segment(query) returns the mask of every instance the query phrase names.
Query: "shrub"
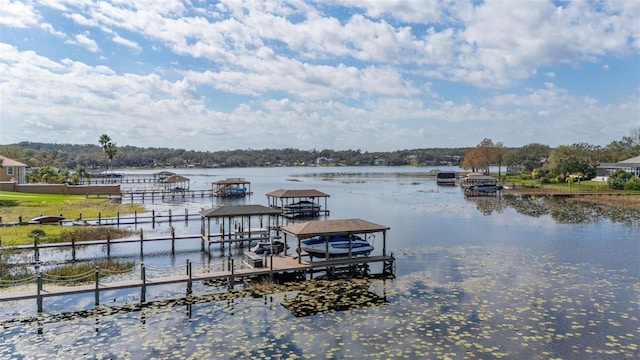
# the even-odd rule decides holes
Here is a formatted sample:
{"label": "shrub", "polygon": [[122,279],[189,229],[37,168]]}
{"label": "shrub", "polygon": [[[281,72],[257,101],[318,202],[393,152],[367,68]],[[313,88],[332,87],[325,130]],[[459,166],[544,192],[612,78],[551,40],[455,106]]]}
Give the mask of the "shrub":
{"label": "shrub", "polygon": [[42,237],[46,235],[45,231],[42,229],[34,229],[30,231],[29,235],[32,237],[33,237],[37,236]]}
{"label": "shrub", "polygon": [[633,175],[630,173],[626,172],[622,170],[619,170],[609,176],[608,183],[610,188],[613,189],[626,189],[625,184],[631,179]]}
{"label": "shrub", "polygon": [[632,178],[624,184],[624,189],[627,190],[640,190],[640,178],[636,177],[634,177]]}
{"label": "shrub", "polygon": [[9,207],[18,206],[19,204],[19,202],[15,200],[8,200],[4,199],[6,200],[0,200],[0,207]]}

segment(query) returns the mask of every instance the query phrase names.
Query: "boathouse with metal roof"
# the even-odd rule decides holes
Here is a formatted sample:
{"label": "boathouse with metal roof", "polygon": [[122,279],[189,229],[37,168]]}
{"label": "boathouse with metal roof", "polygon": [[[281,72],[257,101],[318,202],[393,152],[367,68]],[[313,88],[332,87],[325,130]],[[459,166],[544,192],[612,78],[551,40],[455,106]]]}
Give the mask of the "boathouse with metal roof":
{"label": "boathouse with metal roof", "polygon": [[[333,235],[362,235],[378,233],[382,233],[382,246],[381,253],[383,258],[387,258],[386,237],[386,232],[391,229],[386,226],[370,222],[365,220],[355,218],[353,219],[323,220],[302,222],[282,227],[281,229],[284,235],[284,240],[286,245],[289,236],[295,237],[297,241],[298,262],[301,263],[302,251],[301,242],[303,240],[319,236],[325,238],[326,242]],[[390,262],[393,257],[389,256]]]}
{"label": "boathouse with metal roof", "polygon": [[[222,245],[229,243],[268,239],[272,228],[279,228],[279,221],[280,209],[268,207],[261,205],[224,205],[222,206],[200,211],[201,223],[202,251],[205,248],[204,243],[208,243],[210,248],[212,243],[218,243]],[[212,231],[212,222],[219,224],[218,229]]]}
{"label": "boathouse with metal roof", "polygon": [[[321,214],[329,215],[329,211],[327,207],[327,200],[330,195],[315,189],[279,189],[266,194],[269,207],[280,208],[284,216],[291,218],[302,216],[317,216]],[[322,199],[324,199],[324,208],[321,204]]]}
{"label": "boathouse with metal roof", "polygon": [[215,196],[226,197],[242,197],[251,194],[250,182],[243,178],[229,178],[217,181],[213,183],[213,193]]}

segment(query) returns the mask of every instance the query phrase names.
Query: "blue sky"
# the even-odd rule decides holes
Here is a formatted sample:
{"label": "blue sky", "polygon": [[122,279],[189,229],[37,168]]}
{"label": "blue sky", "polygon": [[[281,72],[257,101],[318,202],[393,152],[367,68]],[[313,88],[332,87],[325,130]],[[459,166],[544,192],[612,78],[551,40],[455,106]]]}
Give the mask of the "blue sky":
{"label": "blue sky", "polygon": [[0,145],[26,141],[81,144],[97,143],[101,134],[107,134],[119,145],[207,150],[283,148],[388,151],[417,148],[475,146],[486,137],[512,148],[538,142],[552,147],[582,142],[603,146],[629,135],[640,123],[640,0],[582,1],[549,1],[521,0],[501,1],[335,0],[221,1],[125,0],[110,2],[68,0],[28,1],[0,0]]}

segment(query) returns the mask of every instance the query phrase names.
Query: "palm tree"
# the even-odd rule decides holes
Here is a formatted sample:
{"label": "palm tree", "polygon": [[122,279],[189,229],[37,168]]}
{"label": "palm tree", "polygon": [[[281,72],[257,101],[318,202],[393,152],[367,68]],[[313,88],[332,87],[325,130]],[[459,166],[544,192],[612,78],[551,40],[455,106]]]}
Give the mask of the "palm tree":
{"label": "palm tree", "polygon": [[91,175],[87,170],[86,168],[80,165],[78,165],[75,170],[74,173],[74,183],[79,184],[84,184],[86,178],[86,182],[90,184],[91,182]]}
{"label": "palm tree", "polygon": [[116,143],[112,142],[112,140],[107,134],[103,134],[99,139],[99,143],[100,143],[106,156],[107,156],[109,162],[108,167],[109,168],[111,164],[114,157],[116,156],[117,152],[117,148]]}
{"label": "palm tree", "polygon": [[109,167],[111,167],[112,176],[113,174],[112,161],[118,151],[115,143],[111,142],[109,142],[106,146],[106,147],[104,151],[106,155],[109,160]]}
{"label": "palm tree", "polygon": [[104,134],[100,136],[99,141],[100,145],[102,146],[103,150],[106,150],[107,144],[108,144],[112,141],[110,137],[106,134]]}

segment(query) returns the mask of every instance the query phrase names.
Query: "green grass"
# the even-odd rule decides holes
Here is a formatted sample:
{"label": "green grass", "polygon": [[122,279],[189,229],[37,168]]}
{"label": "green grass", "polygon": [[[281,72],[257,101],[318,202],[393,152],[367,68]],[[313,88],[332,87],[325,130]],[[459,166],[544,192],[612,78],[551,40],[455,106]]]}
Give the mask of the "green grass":
{"label": "green grass", "polygon": [[[54,268],[47,271],[45,273],[48,279],[62,281],[69,279],[68,283],[73,284],[91,282],[95,281],[95,270],[97,266],[100,270],[98,273],[100,278],[108,276],[110,272],[123,272],[132,270],[135,265],[135,262],[126,262],[112,259],[112,260],[97,261],[90,263],[78,263],[65,265]],[[87,274],[87,277],[77,277],[83,274]]]}
{"label": "green grass", "polygon": [[30,193],[18,192],[14,192],[0,191],[0,200],[12,200],[20,202],[25,202],[40,203],[44,202],[55,203],[60,203],[71,200],[84,200],[86,196],[82,195],[73,195],[51,194]]}
{"label": "green grass", "polygon": [[26,193],[0,192],[0,212],[3,222],[17,222],[22,215],[22,221],[27,221],[35,217],[42,215],[62,215],[69,219],[78,219],[82,214],[82,218],[97,218],[99,215],[103,217],[113,217],[118,213],[127,214],[144,211],[144,207],[139,204],[123,204],[111,202],[107,199],[88,199],[81,195],[36,194]]}
{"label": "green grass", "polygon": [[[2,191],[0,195],[0,215],[3,223],[13,223],[18,222],[21,216],[23,223],[41,215],[62,215],[69,219],[77,219],[81,217],[85,219],[101,217],[115,217],[118,213],[122,215],[146,211],[141,204],[124,204],[111,202],[107,199],[87,199],[82,195],[39,194],[7,192]],[[69,227],[54,225],[29,224],[20,226],[0,226],[0,243],[4,246],[33,243],[33,231],[44,231],[49,239],[58,239],[62,238],[64,231],[69,231]],[[50,240],[54,241],[66,241],[64,240]]]}

